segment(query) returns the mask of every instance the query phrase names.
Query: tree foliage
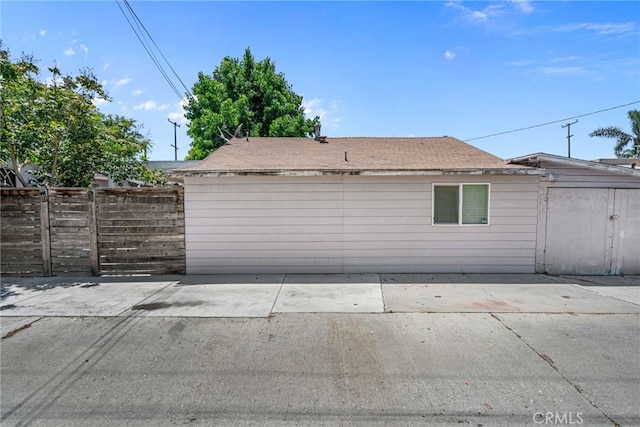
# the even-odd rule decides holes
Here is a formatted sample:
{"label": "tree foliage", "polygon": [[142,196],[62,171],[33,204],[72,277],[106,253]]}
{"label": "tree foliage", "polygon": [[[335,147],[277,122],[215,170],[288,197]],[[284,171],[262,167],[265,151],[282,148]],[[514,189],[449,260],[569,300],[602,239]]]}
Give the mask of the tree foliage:
{"label": "tree foliage", "polygon": [[627,133],[618,127],[612,126],[597,129],[588,135],[591,137],[599,137],[612,138],[616,140],[614,151],[617,158],[634,158],[638,157],[640,148],[640,110],[630,110],[627,114],[631,124],[632,133]]}
{"label": "tree foliage", "polygon": [[[96,174],[105,174],[118,183],[126,180],[154,184],[163,183],[163,178],[160,173],[147,168],[145,154],[151,143],[140,131],[134,120],[118,116],[106,116],[100,113],[94,103],[97,98],[110,99],[91,70],[82,70],[78,76],[63,75],[56,66],[49,67],[50,77],[42,82],[40,70],[32,57],[24,55],[17,61],[12,61],[8,51],[0,45],[0,166],[11,170],[23,186],[91,187]],[[28,179],[24,172],[28,166],[32,179]]]}
{"label": "tree foliage", "polygon": [[248,132],[250,136],[307,136],[314,132],[314,127],[319,121],[319,116],[312,119],[306,119],[302,105],[302,96],[295,94],[283,74],[276,72],[275,65],[268,57],[257,63],[248,47],[242,60],[226,56],[210,76],[200,72],[192,90],[194,97],[190,98],[185,115],[189,121],[188,132],[193,140],[187,159],[202,159],[225,143],[225,139],[232,135],[238,127],[242,124],[242,135]]}

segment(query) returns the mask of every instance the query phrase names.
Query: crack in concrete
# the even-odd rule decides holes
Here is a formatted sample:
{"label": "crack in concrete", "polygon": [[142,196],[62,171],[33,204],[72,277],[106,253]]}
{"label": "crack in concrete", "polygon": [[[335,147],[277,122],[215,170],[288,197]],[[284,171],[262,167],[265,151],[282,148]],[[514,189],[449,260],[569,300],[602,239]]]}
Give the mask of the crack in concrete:
{"label": "crack in concrete", "polygon": [[29,323],[23,325],[9,332],[3,336],[2,337],[3,340],[11,337],[21,331],[29,328],[35,323],[44,318],[45,317],[41,317]]}
{"label": "crack in concrete", "polygon": [[555,365],[553,360],[548,355],[541,353],[525,340],[523,337],[510,327],[500,318],[493,313],[490,315],[495,319],[504,327],[512,333],[524,344],[553,369],[566,383],[570,385],[593,407],[597,410],[612,423],[613,426],[617,427],[621,427],[619,423],[617,422],[607,414],[585,395],[581,387],[575,384],[564,375],[560,371]]}

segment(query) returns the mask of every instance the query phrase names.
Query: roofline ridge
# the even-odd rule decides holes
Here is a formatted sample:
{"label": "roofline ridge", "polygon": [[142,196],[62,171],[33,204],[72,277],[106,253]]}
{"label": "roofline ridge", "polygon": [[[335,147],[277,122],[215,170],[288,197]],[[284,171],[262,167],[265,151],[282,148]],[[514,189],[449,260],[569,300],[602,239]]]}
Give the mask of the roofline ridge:
{"label": "roofline ridge", "polygon": [[338,136],[328,137],[326,138],[339,139],[429,139],[444,138],[448,138],[459,139],[453,136],[443,135],[445,136],[351,136],[340,137]]}

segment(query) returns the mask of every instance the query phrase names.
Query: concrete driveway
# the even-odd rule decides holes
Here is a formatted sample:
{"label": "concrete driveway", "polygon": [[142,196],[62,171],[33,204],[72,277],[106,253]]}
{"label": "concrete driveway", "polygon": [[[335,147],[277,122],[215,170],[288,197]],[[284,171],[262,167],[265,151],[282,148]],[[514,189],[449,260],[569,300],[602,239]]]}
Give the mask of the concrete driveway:
{"label": "concrete driveway", "polygon": [[109,278],[58,278],[2,279],[0,421],[3,426],[24,425],[387,425],[640,425],[640,281],[638,277],[555,277],[531,275],[368,275],[181,276]]}

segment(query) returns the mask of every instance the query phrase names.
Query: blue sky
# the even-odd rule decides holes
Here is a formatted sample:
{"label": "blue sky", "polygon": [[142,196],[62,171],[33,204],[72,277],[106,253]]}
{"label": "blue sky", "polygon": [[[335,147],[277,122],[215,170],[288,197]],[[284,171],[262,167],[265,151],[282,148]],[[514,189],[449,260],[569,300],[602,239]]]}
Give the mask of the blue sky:
{"label": "blue sky", "polygon": [[[297,93],[303,96],[308,115],[320,115],[325,136],[455,136],[504,159],[539,152],[567,155],[567,129],[560,127],[570,120],[487,138],[478,137],[539,125],[640,101],[640,2],[634,1],[413,1],[409,2],[315,1],[279,2],[217,1],[129,1],[163,54],[189,89],[200,71],[210,74],[226,55],[240,58],[248,46],[258,61],[269,56]],[[105,113],[119,114],[138,120],[153,141],[151,160],[173,160],[173,127],[166,119],[181,123],[177,136],[179,160],[187,154],[190,142],[179,99],[150,59],[119,8],[125,3],[114,1],[2,1],[0,35],[15,60],[23,52],[35,55],[43,69],[55,62],[64,73],[76,74],[80,68],[90,67],[114,100],[98,107]],[[586,159],[613,157],[613,141],[587,136],[598,127],[616,125],[630,132],[626,111],[640,108],[638,104],[580,117],[571,128],[571,156]]]}

